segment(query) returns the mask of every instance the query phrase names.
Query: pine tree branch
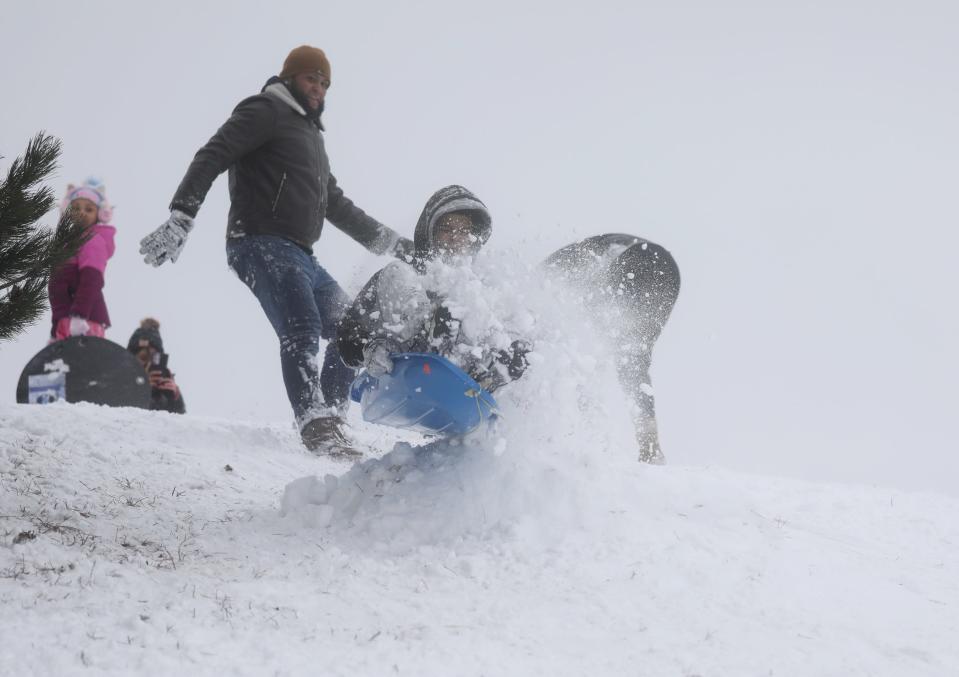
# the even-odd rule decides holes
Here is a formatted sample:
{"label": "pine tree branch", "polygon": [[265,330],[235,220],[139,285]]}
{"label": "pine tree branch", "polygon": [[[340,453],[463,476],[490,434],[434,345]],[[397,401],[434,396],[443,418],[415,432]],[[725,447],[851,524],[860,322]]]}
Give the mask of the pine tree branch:
{"label": "pine tree branch", "polygon": [[[0,252],[0,279],[9,279],[5,284],[0,284],[0,291],[18,284],[31,277],[43,277],[46,281],[53,272],[76,254],[82,246],[93,234],[92,230],[88,229],[73,221],[69,214],[65,212],[57,228],[53,233],[44,232],[30,236],[26,241],[18,243],[5,253]],[[5,260],[10,252],[14,253],[9,258],[17,262],[4,267]],[[24,261],[29,261],[29,268],[24,268]],[[14,274],[18,275],[14,280],[9,277]],[[16,255],[22,256],[18,262]]]}
{"label": "pine tree branch", "polygon": [[62,215],[54,232],[46,258],[47,269],[52,272],[78,253],[80,249],[94,234],[92,229],[85,228],[73,219],[72,214],[68,211]]}
{"label": "pine tree branch", "polygon": [[24,330],[44,312],[46,305],[46,289],[51,273],[76,254],[93,232],[74,221],[69,214],[63,214],[53,231],[38,229],[37,223],[55,204],[51,188],[38,185],[55,170],[60,151],[60,141],[41,132],[31,140],[24,155],[15,159],[0,186],[0,341],[11,338]]}
{"label": "pine tree branch", "polygon": [[[32,188],[45,179],[56,170],[61,148],[59,140],[40,131],[28,144],[25,154],[12,162],[0,191],[0,212],[6,213],[14,200],[19,199],[25,194],[29,194]],[[39,192],[50,195],[52,201],[52,191],[48,188],[42,188]]]}
{"label": "pine tree branch", "polygon": [[0,247],[4,241],[21,237],[29,230],[31,225],[38,220],[54,206],[53,191],[48,187],[34,188],[55,170],[61,146],[58,140],[41,132],[30,141],[24,156],[16,158],[11,164],[6,178],[0,186],[0,214],[2,218],[0,225]]}
{"label": "pine tree branch", "polygon": [[0,299],[0,341],[8,340],[23,331],[37,320],[46,309],[46,282],[43,278],[29,281],[21,287],[13,287],[5,299]]}

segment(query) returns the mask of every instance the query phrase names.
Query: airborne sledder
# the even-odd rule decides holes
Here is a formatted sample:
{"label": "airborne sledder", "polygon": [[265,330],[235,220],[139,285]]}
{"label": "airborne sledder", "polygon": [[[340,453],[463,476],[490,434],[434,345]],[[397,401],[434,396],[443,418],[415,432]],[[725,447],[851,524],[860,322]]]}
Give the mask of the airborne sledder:
{"label": "airborne sledder", "polygon": [[[449,186],[433,194],[419,218],[414,233],[414,256],[410,262],[394,262],[372,276],[339,324],[337,343],[342,358],[349,366],[366,368],[354,382],[351,398],[361,404],[364,420],[446,437],[465,434],[495,418],[497,411],[492,392],[523,375],[532,346],[531,337],[474,326],[464,309],[449,301],[443,289],[483,246],[491,235],[491,218],[484,204],[462,186]],[[652,349],[679,294],[679,271],[671,255],[660,246],[630,235],[606,234],[569,245],[550,256],[545,263],[546,272],[588,292],[590,316],[597,322],[615,360],[623,388],[631,401],[640,461],[662,464],[649,371]]]}
{"label": "airborne sledder", "polygon": [[361,403],[365,420],[435,435],[448,436],[468,433],[495,416],[496,405],[491,392],[522,375],[527,366],[526,355],[532,346],[525,337],[500,333],[495,337],[472,333],[455,310],[449,307],[441,279],[448,278],[484,245],[491,233],[491,219],[486,206],[467,189],[454,185],[438,190],[426,204],[414,230],[414,254],[409,262],[395,261],[376,273],[363,288],[339,325],[337,336],[339,354],[348,366],[365,368],[354,382],[351,398]]}

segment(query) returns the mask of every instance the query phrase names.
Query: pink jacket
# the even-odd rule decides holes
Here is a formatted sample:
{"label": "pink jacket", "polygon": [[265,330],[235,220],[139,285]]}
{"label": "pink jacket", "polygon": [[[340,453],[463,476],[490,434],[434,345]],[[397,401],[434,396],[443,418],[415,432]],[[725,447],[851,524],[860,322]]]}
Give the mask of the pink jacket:
{"label": "pink jacket", "polygon": [[114,238],[116,230],[113,226],[99,223],[92,227],[93,235],[83,246],[75,257],[69,260],[52,275],[49,283],[48,292],[53,315],[52,322],[54,331],[60,318],[75,316],[99,323],[106,327],[110,326],[110,321],[102,291],[107,260],[114,254],[115,248]]}

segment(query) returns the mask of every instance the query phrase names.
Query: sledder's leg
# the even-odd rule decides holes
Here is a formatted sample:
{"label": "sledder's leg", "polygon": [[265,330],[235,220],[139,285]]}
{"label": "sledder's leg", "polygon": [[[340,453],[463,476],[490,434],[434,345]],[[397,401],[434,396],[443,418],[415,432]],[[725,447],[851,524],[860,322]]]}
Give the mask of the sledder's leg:
{"label": "sledder's leg", "polygon": [[609,290],[606,294],[593,295],[592,315],[603,327],[615,359],[621,384],[633,403],[633,421],[640,450],[639,457],[642,462],[663,463],[664,459],[659,443],[655,413],[655,402],[649,374],[653,347],[668,319],[679,293],[680,279],[678,268],[672,256],[661,246],[627,234],[606,234],[588,238],[559,250],[547,259],[546,265],[558,271],[573,284],[592,290]]}
{"label": "sledder's leg", "polygon": [[667,321],[679,294],[680,274],[675,261],[668,251],[656,244],[641,240],[629,247],[618,256],[607,270],[607,280],[613,291],[610,302],[620,310],[622,340],[617,343],[616,354],[621,384],[633,400],[633,420],[640,449],[640,460],[651,463],[661,463],[665,460],[660,447],[655,412],[655,401],[649,372],[653,348]]}

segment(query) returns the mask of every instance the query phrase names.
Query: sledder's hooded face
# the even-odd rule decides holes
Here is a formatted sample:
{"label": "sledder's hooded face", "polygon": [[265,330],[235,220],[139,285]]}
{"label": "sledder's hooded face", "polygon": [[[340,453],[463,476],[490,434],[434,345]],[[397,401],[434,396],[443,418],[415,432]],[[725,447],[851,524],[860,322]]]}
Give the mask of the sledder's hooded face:
{"label": "sledder's hooded face", "polygon": [[439,257],[445,260],[476,253],[491,236],[491,219],[486,206],[467,189],[457,185],[450,185],[436,192],[426,204],[414,231],[414,246],[417,260],[424,261]]}
{"label": "sledder's hooded face", "polygon": [[433,238],[434,248],[441,257],[452,257],[466,255],[483,244],[475,232],[473,212],[461,211],[446,213],[436,221],[434,227]]}

